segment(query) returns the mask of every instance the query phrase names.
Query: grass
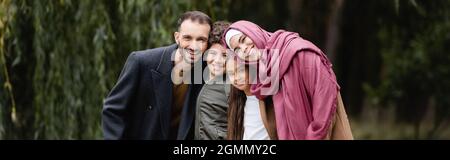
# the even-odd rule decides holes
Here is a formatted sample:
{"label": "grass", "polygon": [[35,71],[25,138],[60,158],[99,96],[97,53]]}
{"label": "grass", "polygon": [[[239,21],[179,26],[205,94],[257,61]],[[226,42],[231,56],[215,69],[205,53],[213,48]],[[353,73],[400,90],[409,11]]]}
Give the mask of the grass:
{"label": "grass", "polygon": [[434,132],[434,134],[430,134],[432,131],[435,125],[433,121],[434,119],[434,110],[431,106],[428,110],[425,116],[420,123],[420,125],[416,128],[413,122],[400,122],[396,120],[395,109],[394,107],[375,107],[366,105],[363,110],[360,116],[350,116],[350,121],[354,137],[358,140],[413,140],[417,139],[421,140],[430,139],[443,139],[450,140],[450,117],[446,118],[446,119]]}

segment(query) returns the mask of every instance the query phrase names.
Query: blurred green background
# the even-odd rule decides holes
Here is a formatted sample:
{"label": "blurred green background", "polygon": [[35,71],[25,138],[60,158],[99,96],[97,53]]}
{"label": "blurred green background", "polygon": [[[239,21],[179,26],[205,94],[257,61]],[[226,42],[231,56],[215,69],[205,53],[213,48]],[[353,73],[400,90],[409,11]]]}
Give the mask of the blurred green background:
{"label": "blurred green background", "polygon": [[103,100],[116,81],[128,54],[132,51],[163,46],[173,43],[173,34],[178,16],[189,10],[200,10],[210,15],[213,20],[223,20],[234,21],[243,19],[253,21],[269,31],[284,29],[298,32],[302,37],[311,41],[319,46],[333,62],[354,133],[355,139],[450,139],[450,1],[446,0],[264,0],[257,1],[243,0],[208,0],[202,1],[186,0],[4,0],[0,1],[0,139],[102,139],[101,120],[101,112]]}

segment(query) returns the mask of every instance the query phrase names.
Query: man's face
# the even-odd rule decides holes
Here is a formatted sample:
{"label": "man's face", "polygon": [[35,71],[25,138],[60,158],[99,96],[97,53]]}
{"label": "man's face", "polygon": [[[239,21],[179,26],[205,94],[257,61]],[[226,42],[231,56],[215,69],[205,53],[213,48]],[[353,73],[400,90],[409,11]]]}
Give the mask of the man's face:
{"label": "man's face", "polygon": [[201,24],[197,21],[192,21],[191,19],[187,19],[181,24],[178,32],[175,32],[174,36],[176,41],[179,46],[180,51],[181,55],[186,62],[191,63],[197,62],[202,57],[202,53],[206,50],[207,46],[208,38],[210,30],[211,29],[208,23]]}
{"label": "man's face", "polygon": [[206,59],[206,63],[207,61],[208,68],[211,73],[211,74],[215,76],[224,74],[225,70],[226,54],[226,49],[220,44],[213,44],[207,52]]}

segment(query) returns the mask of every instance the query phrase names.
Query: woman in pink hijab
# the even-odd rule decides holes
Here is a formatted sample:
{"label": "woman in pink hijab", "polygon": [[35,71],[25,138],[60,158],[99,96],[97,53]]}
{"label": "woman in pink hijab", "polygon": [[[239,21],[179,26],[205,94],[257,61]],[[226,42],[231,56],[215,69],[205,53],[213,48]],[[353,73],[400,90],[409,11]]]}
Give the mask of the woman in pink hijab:
{"label": "woman in pink hijab", "polygon": [[258,65],[259,81],[251,86],[251,92],[259,99],[272,98],[274,107],[278,138],[281,140],[317,140],[326,139],[329,133],[337,105],[337,98],[340,88],[338,84],[330,62],[326,56],[320,49],[310,42],[301,38],[297,33],[280,30],[272,33],[268,32],[251,22],[245,21],[237,21],[230,26],[223,38],[228,48],[232,49],[242,63]]}

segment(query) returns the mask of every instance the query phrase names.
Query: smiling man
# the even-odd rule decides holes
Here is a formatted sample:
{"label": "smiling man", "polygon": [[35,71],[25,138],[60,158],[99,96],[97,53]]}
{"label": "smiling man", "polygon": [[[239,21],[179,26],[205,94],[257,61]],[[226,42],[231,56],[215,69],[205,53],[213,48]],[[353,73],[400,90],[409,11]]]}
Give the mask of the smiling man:
{"label": "smiling man", "polygon": [[176,44],[164,47],[134,52],[130,54],[116,84],[106,99],[104,103],[102,115],[102,124],[105,139],[138,139],[161,140],[176,139],[180,140],[193,139],[193,127],[194,120],[196,99],[199,91],[202,87],[201,83],[197,84],[191,83],[191,78],[185,75],[191,75],[193,69],[197,67],[201,68],[201,59],[203,52],[208,48],[208,38],[212,23],[210,17],[203,13],[198,11],[191,11],[183,14],[178,21],[178,31],[174,33]]}

